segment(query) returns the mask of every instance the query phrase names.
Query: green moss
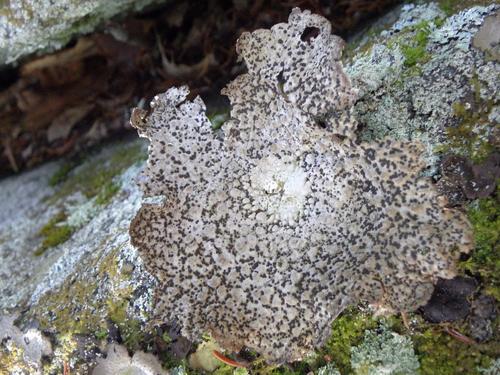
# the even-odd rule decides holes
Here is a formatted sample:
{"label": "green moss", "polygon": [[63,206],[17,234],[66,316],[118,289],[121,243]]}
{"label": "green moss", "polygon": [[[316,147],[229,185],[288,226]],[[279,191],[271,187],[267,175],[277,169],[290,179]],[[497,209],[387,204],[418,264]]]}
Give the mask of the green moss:
{"label": "green moss", "polygon": [[420,375],[451,375],[464,374],[471,375],[478,374],[478,367],[486,367],[492,362],[491,358],[487,353],[492,348],[484,345],[468,345],[453,338],[441,330],[437,327],[430,327],[414,335],[413,339],[417,355],[420,357]]}
{"label": "green moss", "polygon": [[75,168],[76,164],[73,162],[65,162],[65,163],[61,165],[59,169],[51,176],[49,180],[49,184],[50,186],[54,186],[58,185],[66,180],[70,172]]}
{"label": "green moss", "polygon": [[100,191],[97,195],[96,198],[95,203],[99,205],[107,205],[115,195],[119,192],[120,188],[120,185],[112,181],[109,181],[103,185]]}
{"label": "green moss", "polygon": [[328,355],[337,366],[341,373],[351,373],[351,348],[361,343],[363,339],[365,331],[377,327],[377,321],[371,316],[351,307],[343,313],[333,322],[332,329],[332,333],[325,347],[321,351],[323,355]]}
{"label": "green moss", "polygon": [[497,191],[496,197],[480,199],[471,206],[468,211],[468,217],[474,229],[475,249],[468,260],[459,264],[462,268],[482,278],[483,284],[486,292],[492,295],[498,300],[500,300],[500,187]]}
{"label": "green moss", "polygon": [[40,256],[48,249],[56,246],[63,243],[68,240],[71,236],[73,232],[73,228],[65,224],[62,224],[66,218],[65,212],[59,212],[44,225],[40,230],[38,234],[43,237],[42,243],[38,249],[34,253],[36,256]]}
{"label": "green moss", "polygon": [[486,6],[492,3],[490,0],[439,0],[438,3],[442,11],[448,16],[458,13],[460,11],[473,6],[481,5]]}
{"label": "green moss", "polygon": [[61,184],[59,190],[49,199],[49,203],[54,203],[58,200],[78,191],[85,195],[88,199],[98,197],[98,202],[106,205],[119,190],[119,184],[112,180],[133,164],[144,160],[147,156],[143,149],[141,144],[137,143],[131,146],[121,146],[110,156],[103,156],[92,161],[84,163],[78,168],[71,170]]}
{"label": "green moss", "polygon": [[97,330],[94,334],[95,337],[100,340],[104,340],[107,339],[108,335],[108,330],[106,329],[100,329],[102,330]]}
{"label": "green moss", "polygon": [[415,33],[412,39],[407,43],[401,44],[401,51],[405,59],[404,63],[406,67],[412,67],[418,64],[424,63],[428,60],[430,56],[426,50],[428,42],[431,29],[430,25],[428,21],[423,21],[411,28]]}

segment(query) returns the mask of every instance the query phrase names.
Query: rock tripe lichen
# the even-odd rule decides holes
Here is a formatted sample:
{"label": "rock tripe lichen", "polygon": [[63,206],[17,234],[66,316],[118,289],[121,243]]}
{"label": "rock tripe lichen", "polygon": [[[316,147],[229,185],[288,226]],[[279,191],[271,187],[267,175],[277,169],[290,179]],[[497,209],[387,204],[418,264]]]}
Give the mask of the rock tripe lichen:
{"label": "rock tripe lichen", "polygon": [[243,346],[255,349],[271,361],[281,362],[299,359],[329,337],[331,322],[349,305],[364,299],[382,309],[397,311],[413,310],[430,299],[435,279],[452,277],[459,253],[468,251],[472,246],[470,226],[461,212],[447,208],[430,180],[419,174],[425,166],[420,157],[423,148],[417,143],[389,140],[365,143],[356,140],[357,124],[350,109],[357,96],[339,61],[343,42],[331,33],[328,20],[295,8],[286,23],[242,35],[236,45],[248,68],[248,73],[238,77],[222,91],[232,102],[231,118],[223,126],[223,141],[213,133],[201,98],[187,101],[188,88],[173,88],[153,99],[151,114],[134,123],[141,136],[150,139],[149,160],[140,180],[146,197],[164,197],[161,203],[144,203],[131,225],[130,235],[147,268],[159,281],[157,312],[165,321],[177,320],[186,338],[195,339],[207,331],[226,349],[237,351]]}

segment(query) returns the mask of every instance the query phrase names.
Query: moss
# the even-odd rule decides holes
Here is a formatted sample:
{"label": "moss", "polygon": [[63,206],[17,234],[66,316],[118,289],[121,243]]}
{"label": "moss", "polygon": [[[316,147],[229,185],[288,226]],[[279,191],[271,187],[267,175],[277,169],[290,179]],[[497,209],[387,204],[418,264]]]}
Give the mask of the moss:
{"label": "moss", "polygon": [[107,205],[115,195],[119,192],[120,188],[120,185],[112,181],[109,181],[103,185],[100,191],[97,195],[96,198],[95,203],[99,205]]}
{"label": "moss", "polygon": [[49,203],[54,203],[58,200],[78,191],[90,199],[98,196],[98,201],[106,205],[119,190],[119,184],[112,179],[122,173],[125,169],[138,162],[145,160],[147,155],[143,152],[142,144],[136,143],[131,146],[127,145],[118,148],[110,157],[104,156],[85,163],[69,172],[65,179],[60,185],[59,190],[49,199]]}
{"label": "moss", "polygon": [[54,186],[58,185],[63,182],[67,179],[70,172],[74,169],[76,165],[75,162],[64,162],[60,167],[50,178],[49,180],[49,184],[50,186]]}
{"label": "moss", "polygon": [[414,31],[414,36],[410,39],[409,43],[405,43],[401,44],[401,51],[405,59],[404,63],[406,67],[412,67],[418,64],[421,64],[427,61],[430,57],[430,56],[426,49],[428,42],[431,29],[430,25],[428,21],[423,21],[415,26],[410,28],[410,30]]}
{"label": "moss", "polygon": [[490,0],[439,0],[438,2],[439,6],[444,13],[448,16],[458,13],[458,12],[467,8],[471,8],[473,6],[481,5],[486,6],[492,3]]}
{"label": "moss", "polygon": [[474,230],[475,245],[475,249],[471,254],[470,258],[460,264],[461,268],[481,277],[486,292],[492,295],[498,300],[500,300],[500,188],[497,189],[496,197],[480,199],[471,206],[468,211],[468,216]]}
{"label": "moss", "polygon": [[[120,272],[116,258],[119,249],[117,248],[105,256],[101,261],[96,271],[97,275],[92,275],[87,278],[81,276],[73,280],[67,278],[58,291],[45,294],[32,310],[32,314],[40,323],[42,329],[47,329],[62,334],[89,334],[102,336],[108,330],[106,318],[112,319],[111,314],[115,320],[125,321],[126,319],[119,308],[122,304],[127,306],[132,289],[128,284],[123,287],[122,283],[130,277]],[[105,299],[99,297],[99,290],[103,287],[103,283],[110,283],[109,287],[112,291],[112,299]],[[82,269],[91,269],[95,267],[91,261],[81,263]]]}
{"label": "moss", "polygon": [[377,327],[377,322],[373,317],[354,308],[351,308],[343,313],[333,322],[332,329],[332,333],[326,345],[321,351],[323,355],[328,355],[337,366],[341,373],[351,373],[351,348],[361,343],[363,339],[365,331]]}
{"label": "moss", "polygon": [[106,329],[100,329],[102,330],[97,330],[94,334],[95,337],[100,340],[104,340],[107,339],[108,335],[108,330]]}
{"label": "moss", "polygon": [[420,333],[416,334],[412,337],[416,351],[420,358],[420,375],[447,375],[466,374],[471,375],[478,374],[478,367],[488,367],[492,361],[491,357],[487,353],[492,350],[492,343],[489,347],[485,345],[468,345],[453,338],[435,326],[429,326]]}
{"label": "moss", "polygon": [[43,237],[42,243],[38,249],[33,253],[37,256],[40,256],[48,249],[56,246],[63,243],[69,239],[73,233],[74,229],[67,225],[63,223],[66,218],[65,212],[59,212],[44,225],[40,230],[38,234]]}

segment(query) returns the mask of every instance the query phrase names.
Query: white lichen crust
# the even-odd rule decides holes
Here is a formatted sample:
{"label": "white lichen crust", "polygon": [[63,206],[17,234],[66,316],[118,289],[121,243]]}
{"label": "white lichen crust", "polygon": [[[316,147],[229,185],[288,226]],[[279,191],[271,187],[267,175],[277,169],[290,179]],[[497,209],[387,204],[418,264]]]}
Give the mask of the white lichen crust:
{"label": "white lichen crust", "polygon": [[[152,104],[152,112],[143,123],[135,123],[140,135],[151,140],[148,163],[140,182],[147,197],[166,197],[160,204],[144,203],[131,225],[130,234],[148,269],[159,281],[157,312],[164,321],[178,320],[185,336],[194,340],[207,331],[226,349],[238,350],[243,346],[253,348],[272,361],[281,362],[299,359],[327,339],[332,321],[345,307],[362,299],[392,311],[413,310],[428,300],[437,277],[453,277],[455,260],[472,246],[470,228],[462,212],[447,209],[430,181],[419,176],[424,164],[420,159],[421,146],[415,143],[389,140],[367,143],[356,141],[356,120],[349,114],[356,95],[339,62],[342,45],[341,39],[331,35],[329,23],[321,17],[294,8],[288,22],[241,35],[236,48],[246,62],[249,72],[238,77],[223,92],[232,101],[231,119],[223,125],[223,142],[213,133],[201,98],[186,102],[188,89],[174,88],[156,97]],[[304,31],[313,32],[309,39]]]}

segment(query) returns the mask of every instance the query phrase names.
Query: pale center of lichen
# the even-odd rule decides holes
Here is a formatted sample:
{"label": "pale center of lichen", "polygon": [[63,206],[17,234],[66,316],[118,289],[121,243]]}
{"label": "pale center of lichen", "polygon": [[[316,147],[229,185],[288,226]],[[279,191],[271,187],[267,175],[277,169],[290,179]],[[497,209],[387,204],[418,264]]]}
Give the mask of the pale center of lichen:
{"label": "pale center of lichen", "polygon": [[282,221],[290,224],[296,222],[302,212],[306,197],[310,191],[310,185],[307,181],[307,173],[295,162],[288,162],[274,156],[270,156],[260,160],[253,169],[250,177],[251,185],[253,192],[253,197],[259,209],[263,209],[267,211],[270,221]]}

